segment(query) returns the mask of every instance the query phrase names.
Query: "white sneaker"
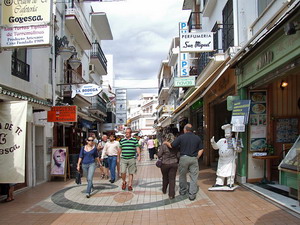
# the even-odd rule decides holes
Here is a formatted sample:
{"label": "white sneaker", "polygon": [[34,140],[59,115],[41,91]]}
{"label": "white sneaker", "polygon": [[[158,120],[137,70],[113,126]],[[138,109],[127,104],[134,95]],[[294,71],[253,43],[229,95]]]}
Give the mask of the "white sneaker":
{"label": "white sneaker", "polygon": [[90,194],[86,194],[86,198],[90,198]]}

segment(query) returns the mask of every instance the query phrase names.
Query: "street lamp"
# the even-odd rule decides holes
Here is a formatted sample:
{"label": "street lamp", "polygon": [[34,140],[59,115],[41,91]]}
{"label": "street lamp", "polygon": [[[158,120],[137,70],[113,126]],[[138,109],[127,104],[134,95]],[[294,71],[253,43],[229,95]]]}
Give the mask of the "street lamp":
{"label": "street lamp", "polygon": [[66,36],[64,36],[61,38],[60,38],[57,36],[55,36],[55,54],[56,56],[59,55],[61,56],[63,60],[68,60],[68,62],[73,70],[75,70],[79,67],[81,63],[80,59],[78,59],[77,54],[76,48],[73,46],[68,46],[69,42]]}

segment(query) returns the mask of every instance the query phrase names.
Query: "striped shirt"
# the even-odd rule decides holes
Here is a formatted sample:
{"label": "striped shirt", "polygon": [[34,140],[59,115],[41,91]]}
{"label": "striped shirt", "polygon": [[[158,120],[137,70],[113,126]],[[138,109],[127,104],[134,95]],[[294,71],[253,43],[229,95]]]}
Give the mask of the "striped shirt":
{"label": "striped shirt", "polygon": [[127,159],[135,158],[136,154],[136,147],[138,147],[138,140],[134,138],[126,139],[128,138],[123,138],[120,142],[120,146],[122,150],[122,158]]}

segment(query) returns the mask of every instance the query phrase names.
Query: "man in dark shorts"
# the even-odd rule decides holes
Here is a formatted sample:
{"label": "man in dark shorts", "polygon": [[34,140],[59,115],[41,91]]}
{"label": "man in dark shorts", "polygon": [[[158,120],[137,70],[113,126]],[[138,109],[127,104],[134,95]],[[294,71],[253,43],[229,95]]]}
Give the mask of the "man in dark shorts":
{"label": "man in dark shorts", "polygon": [[[201,138],[193,133],[191,124],[186,124],[184,128],[184,133],[175,139],[171,144],[168,142],[163,142],[170,147],[176,148],[180,148],[179,172],[179,191],[180,195],[184,195],[188,192],[190,201],[195,200],[198,189],[198,183],[197,185],[199,170],[198,159],[203,153],[203,144]],[[187,173],[191,174],[190,175],[190,183],[189,188],[187,182]]]}
{"label": "man in dark shorts", "polygon": [[135,174],[137,170],[136,163],[136,155],[139,162],[141,158],[139,145],[137,139],[131,137],[132,130],[129,128],[127,128],[125,134],[125,138],[123,138],[120,142],[120,148],[119,155],[121,155],[120,165],[121,169],[121,174],[123,182],[122,185],[122,190],[125,190],[127,185],[126,178],[126,171],[128,170],[129,177],[128,184],[128,191],[132,191],[133,190],[132,186],[133,178],[133,174]]}

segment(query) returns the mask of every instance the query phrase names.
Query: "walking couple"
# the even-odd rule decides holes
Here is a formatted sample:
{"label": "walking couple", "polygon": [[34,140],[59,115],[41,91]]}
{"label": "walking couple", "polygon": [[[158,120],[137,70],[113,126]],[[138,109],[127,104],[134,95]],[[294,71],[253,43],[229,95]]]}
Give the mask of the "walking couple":
{"label": "walking couple", "polygon": [[[193,133],[191,124],[186,124],[184,128],[184,134],[178,136],[174,141],[174,135],[170,133],[165,138],[165,140],[158,153],[158,157],[162,160],[162,165],[161,170],[163,178],[162,192],[165,194],[169,185],[169,198],[172,199],[175,197],[175,186],[176,172],[179,167],[179,194],[184,195],[188,194],[191,201],[195,200],[198,189],[198,183],[197,185],[199,170],[198,159],[203,153],[203,144],[201,138]],[[187,173],[189,173],[190,179],[190,183],[188,186],[187,179]],[[179,165],[178,162],[178,156],[179,158]]]}

